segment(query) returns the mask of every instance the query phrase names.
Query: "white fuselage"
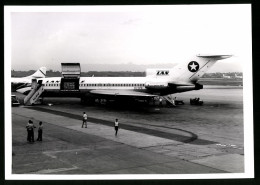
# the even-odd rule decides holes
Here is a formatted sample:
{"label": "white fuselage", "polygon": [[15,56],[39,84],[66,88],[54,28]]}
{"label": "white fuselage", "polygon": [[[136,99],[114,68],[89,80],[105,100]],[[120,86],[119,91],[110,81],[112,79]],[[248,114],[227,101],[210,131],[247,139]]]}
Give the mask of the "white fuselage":
{"label": "white fuselage", "polygon": [[[133,90],[142,90],[146,89],[146,87],[150,86],[167,87],[168,83],[165,79],[159,79],[143,77],[80,77],[79,82],[79,90],[84,92],[89,91],[95,89],[100,89],[104,90],[108,89]],[[61,78],[59,77],[54,77],[52,78],[45,78],[39,79],[37,80],[42,80],[42,83],[45,91],[59,91],[61,87]]]}

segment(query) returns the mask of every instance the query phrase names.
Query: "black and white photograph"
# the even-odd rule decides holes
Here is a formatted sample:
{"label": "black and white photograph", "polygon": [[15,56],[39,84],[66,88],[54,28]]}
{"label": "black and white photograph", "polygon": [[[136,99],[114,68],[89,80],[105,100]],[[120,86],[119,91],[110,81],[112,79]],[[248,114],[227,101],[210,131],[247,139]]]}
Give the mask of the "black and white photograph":
{"label": "black and white photograph", "polygon": [[4,60],[5,94],[5,180],[60,180],[131,179],[219,179],[254,178],[253,130],[252,65],[252,45],[251,4],[208,4],[194,5],[183,5],[65,6],[4,6],[4,42],[5,56]]}

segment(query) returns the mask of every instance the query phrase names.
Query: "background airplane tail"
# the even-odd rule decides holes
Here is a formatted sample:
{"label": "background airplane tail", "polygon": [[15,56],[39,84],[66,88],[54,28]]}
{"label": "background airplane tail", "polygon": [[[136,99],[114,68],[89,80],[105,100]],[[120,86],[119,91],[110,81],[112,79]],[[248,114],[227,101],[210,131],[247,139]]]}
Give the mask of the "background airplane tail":
{"label": "background airplane tail", "polygon": [[37,70],[34,74],[31,75],[26,77],[27,78],[45,78],[46,74],[46,67],[41,67],[41,68]]}
{"label": "background airplane tail", "polygon": [[203,76],[206,71],[210,68],[219,60],[225,59],[230,57],[233,55],[197,55],[187,62],[186,63],[182,63],[174,67],[172,71],[170,72],[172,80],[178,82],[194,83],[197,82],[199,78]]}

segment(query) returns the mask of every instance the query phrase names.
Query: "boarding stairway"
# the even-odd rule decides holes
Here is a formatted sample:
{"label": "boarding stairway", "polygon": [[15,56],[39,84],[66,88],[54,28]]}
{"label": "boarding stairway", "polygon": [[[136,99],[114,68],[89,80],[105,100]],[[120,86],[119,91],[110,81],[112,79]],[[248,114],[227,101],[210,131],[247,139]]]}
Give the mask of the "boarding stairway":
{"label": "boarding stairway", "polygon": [[30,92],[24,99],[24,104],[27,105],[31,105],[35,104],[35,102],[39,99],[40,95],[44,92],[44,89],[42,85],[42,80],[39,80],[38,82],[34,79],[33,78],[32,84],[32,88]]}
{"label": "boarding stairway", "polygon": [[169,105],[171,105],[175,107],[176,106],[174,98],[173,99],[172,95],[168,95],[166,96],[162,96],[162,97],[165,101],[169,103]]}

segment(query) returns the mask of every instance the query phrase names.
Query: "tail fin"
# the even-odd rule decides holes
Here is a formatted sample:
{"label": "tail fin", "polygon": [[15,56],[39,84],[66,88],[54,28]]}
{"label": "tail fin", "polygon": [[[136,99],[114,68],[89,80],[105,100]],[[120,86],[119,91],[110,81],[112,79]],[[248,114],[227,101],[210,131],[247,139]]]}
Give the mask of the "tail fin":
{"label": "tail fin", "polygon": [[46,74],[46,67],[42,67],[38,69],[35,73],[31,75],[26,77],[27,78],[45,78]]}
{"label": "tail fin", "polygon": [[182,63],[174,67],[172,71],[171,72],[171,80],[172,78],[174,84],[174,82],[185,83],[193,83],[197,82],[200,77],[203,76],[206,71],[216,63],[216,61],[228,58],[232,56],[233,55],[197,55],[186,63]]}

